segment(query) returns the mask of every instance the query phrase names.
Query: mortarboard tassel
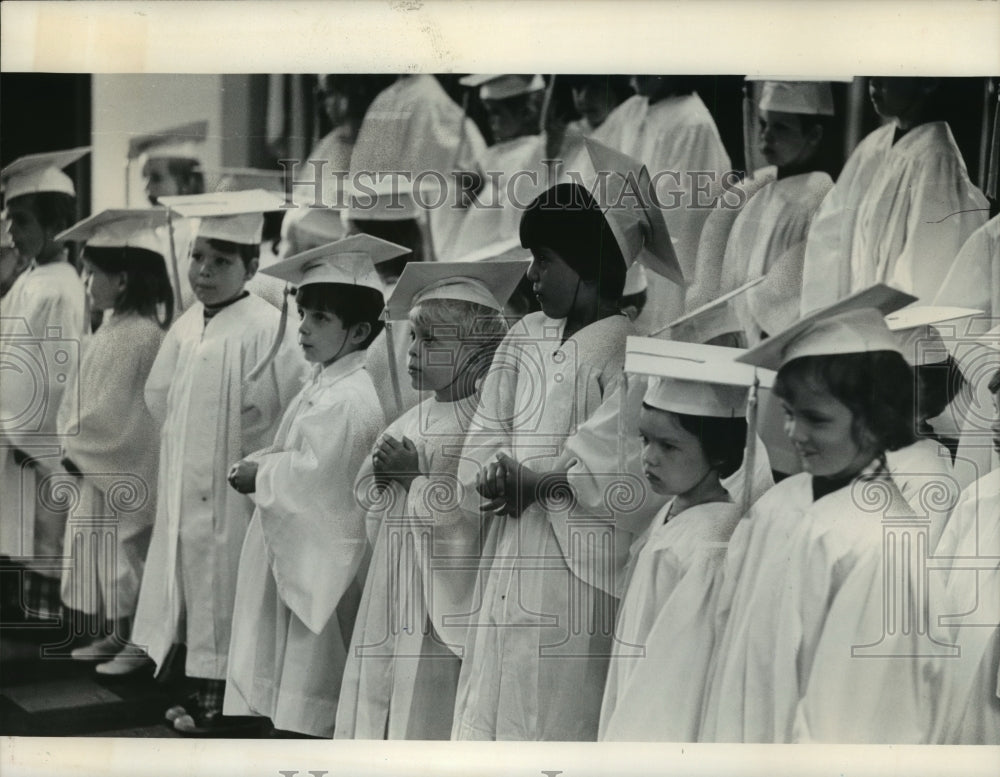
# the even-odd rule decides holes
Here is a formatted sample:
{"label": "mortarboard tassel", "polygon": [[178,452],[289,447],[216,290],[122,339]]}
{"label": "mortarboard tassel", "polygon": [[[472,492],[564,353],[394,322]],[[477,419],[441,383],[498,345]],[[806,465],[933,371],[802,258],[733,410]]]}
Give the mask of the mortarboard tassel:
{"label": "mortarboard tassel", "polygon": [[393,395],[396,406],[396,411],[397,417],[404,412],[403,403],[398,372],[398,367],[396,361],[396,352],[391,319],[387,315],[385,319],[386,349],[389,373],[393,391]]}
{"label": "mortarboard tassel", "polygon": [[181,279],[177,262],[171,210],[167,207],[167,222],[166,227],[169,244],[171,270],[177,291],[177,298],[175,301],[175,318],[180,316],[184,309],[182,295]]}
{"label": "mortarboard tassel", "polygon": [[755,475],[756,443],[756,434],[758,407],[758,397],[759,379],[755,374],[754,381],[749,390],[746,416],[747,428],[746,448],[744,456],[744,476],[742,506],[742,513],[746,514],[751,505],[751,493]]}
{"label": "mortarboard tassel", "polygon": [[266,355],[261,362],[256,365],[247,376],[248,381],[256,380],[259,376],[274,360],[284,338],[288,316],[288,297],[291,292],[291,284],[286,284],[282,298],[282,305],[277,334],[275,339],[271,347]]}

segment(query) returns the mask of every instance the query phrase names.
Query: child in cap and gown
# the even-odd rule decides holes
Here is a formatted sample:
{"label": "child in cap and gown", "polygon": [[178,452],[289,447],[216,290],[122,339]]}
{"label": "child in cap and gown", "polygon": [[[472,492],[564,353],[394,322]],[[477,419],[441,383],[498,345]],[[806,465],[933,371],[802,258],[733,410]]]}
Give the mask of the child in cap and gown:
{"label": "child in cap and gown", "polygon": [[804,260],[801,314],[822,308],[881,281],[929,302],[933,301],[965,241],[986,222],[989,204],[981,192],[970,182],[965,163],[947,123],[934,114],[935,92],[943,87],[939,78],[872,78],[869,82],[869,92],[876,111],[887,123],[864,138],[848,159],[836,183],[824,199],[811,224]]}
{"label": "child in cap and gown", "polygon": [[384,430],[357,477],[356,491],[364,503],[372,557],[344,678],[335,734],[336,738],[389,739],[448,739],[451,734],[457,682],[464,652],[465,634],[484,531],[480,521],[463,513],[455,477],[466,432],[479,400],[478,387],[507,328],[502,306],[526,268],[527,261],[501,261],[484,263],[408,264],[387,303],[387,317],[409,320],[408,379],[429,395]]}
{"label": "child in cap and gown", "polygon": [[327,739],[333,735],[340,689],[368,554],[363,517],[354,489],[354,479],[384,423],[372,382],[365,368],[365,351],[379,331],[384,298],[373,260],[403,254],[407,249],[361,234],[290,257],[265,271],[294,285],[300,321],[298,331],[302,352],[313,366],[311,378],[286,410],[272,444],[236,462],[228,475],[231,487],[250,496],[256,506],[240,555],[223,711],[227,715],[252,715],[269,717],[276,730]]}
{"label": "child in cap and gown", "polygon": [[762,152],[767,162],[774,167],[774,179],[755,192],[735,219],[727,241],[721,272],[721,292],[726,292],[765,274],[765,281],[735,298],[731,304],[749,345],[755,345],[766,333],[781,331],[799,319],[800,311],[801,281],[806,240],[813,217],[833,183],[829,175],[820,169],[830,119],[833,115],[833,100],[829,82],[783,82],[769,81],[764,83],[758,108],[761,131]]}
{"label": "child in cap and gown", "polygon": [[67,387],[79,370],[80,342],[89,325],[85,311],[85,288],[75,268],[69,262],[64,244],[55,238],[74,222],[75,186],[63,169],[89,153],[89,147],[21,157],[0,172],[14,250],[29,264],[3,298],[3,362],[22,368],[5,370],[0,398],[0,474],[3,498],[0,502],[0,554],[18,559],[27,569],[15,600],[3,602],[18,611],[9,617],[51,618],[61,612],[60,581],[64,528],[67,516],[66,505],[52,497],[50,480],[61,471],[57,413]]}
{"label": "child in cap and gown", "polygon": [[[271,443],[282,411],[300,389],[307,366],[289,334],[275,343],[280,314],[272,305],[246,292],[243,285],[255,272],[266,204],[252,191],[224,195],[191,196],[195,208],[206,197],[212,203],[202,209],[188,278],[199,299],[171,327],[149,375],[145,390],[147,406],[162,428],[157,513],[132,636],[162,671],[172,644],[187,645],[185,672],[197,681],[197,698],[167,711],[176,728],[194,733],[220,723],[239,555],[253,506],[248,498],[231,490],[224,479],[233,462]],[[266,361],[266,368],[253,375],[256,366]]]}

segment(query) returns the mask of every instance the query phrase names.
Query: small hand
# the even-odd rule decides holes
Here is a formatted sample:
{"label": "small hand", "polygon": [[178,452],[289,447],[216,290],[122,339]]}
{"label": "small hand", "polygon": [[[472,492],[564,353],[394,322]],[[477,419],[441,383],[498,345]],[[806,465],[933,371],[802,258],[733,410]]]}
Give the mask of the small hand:
{"label": "small hand", "polygon": [[483,511],[491,511],[498,515],[518,518],[537,498],[537,489],[540,478],[536,473],[504,453],[498,453],[494,462],[482,469],[477,480],[477,490],[487,501],[480,506]]}
{"label": "small hand", "polygon": [[246,494],[255,492],[258,463],[245,459],[238,462],[232,466],[227,477],[230,486],[240,493]]}
{"label": "small hand", "polygon": [[399,483],[403,488],[408,489],[416,477],[422,474],[419,468],[419,457],[414,443],[405,436],[401,440],[397,440],[390,435],[383,435],[377,443],[373,455],[373,468],[381,483],[387,480],[393,480]]}

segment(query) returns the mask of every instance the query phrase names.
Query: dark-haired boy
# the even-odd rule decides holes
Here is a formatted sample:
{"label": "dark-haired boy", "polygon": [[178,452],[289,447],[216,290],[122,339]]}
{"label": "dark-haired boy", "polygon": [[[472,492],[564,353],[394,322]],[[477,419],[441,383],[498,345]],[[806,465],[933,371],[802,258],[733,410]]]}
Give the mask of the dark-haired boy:
{"label": "dark-haired boy", "polygon": [[[227,487],[226,476],[231,463],[270,444],[282,412],[301,387],[307,368],[291,336],[284,337],[271,354],[280,314],[272,305],[244,290],[245,283],[256,273],[264,212],[281,199],[259,191],[187,197],[182,202],[193,203],[185,214],[201,216],[188,275],[197,300],[171,327],[153,366],[144,392],[152,416],[162,424],[157,513],[133,631],[133,642],[145,647],[160,671],[173,643],[187,645],[185,674],[198,680],[196,703],[168,710],[168,720],[187,718],[190,733],[221,729],[221,712],[239,555],[253,506],[249,499]],[[251,380],[250,373],[266,359],[268,365]],[[185,208],[183,204],[167,202],[168,207]]]}

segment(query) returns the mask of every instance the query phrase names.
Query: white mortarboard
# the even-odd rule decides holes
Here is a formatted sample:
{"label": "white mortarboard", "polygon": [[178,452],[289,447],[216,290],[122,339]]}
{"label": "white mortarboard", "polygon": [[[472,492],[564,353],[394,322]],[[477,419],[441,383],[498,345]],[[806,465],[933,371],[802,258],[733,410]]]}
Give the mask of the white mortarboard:
{"label": "white mortarboard", "polygon": [[948,322],[980,315],[984,311],[969,308],[934,306],[911,306],[897,311],[885,316],[886,324],[894,334],[898,345],[904,357],[911,366],[925,365],[941,363],[947,360],[949,352],[936,326]]}
{"label": "white mortarboard", "polygon": [[56,240],[60,242],[66,241],[85,242],[89,248],[139,248],[163,255],[163,242],[155,233],[156,229],[166,224],[167,220],[166,210],[158,208],[145,209],[108,209],[83,220],[56,236]]}
{"label": "white mortarboard", "polygon": [[338,240],[345,236],[346,230],[342,211],[326,207],[322,208],[303,208],[297,211],[288,211],[297,215],[293,218],[285,217],[288,223],[287,231],[297,244],[311,243],[317,246]]}
{"label": "white mortarboard", "polygon": [[735,314],[727,303],[735,297],[762,282],[766,276],[760,276],[704,304],[671,322],[662,330],[651,334],[655,335],[668,330],[672,339],[696,343],[704,343],[718,336],[732,332],[741,332],[742,328]]}
{"label": "white mortarboard", "polygon": [[458,81],[461,85],[472,88],[479,87],[479,96],[481,100],[501,100],[525,94],[541,91],[545,88],[545,82],[541,75],[519,75],[513,74],[491,75],[483,75],[477,74],[463,77]]}
{"label": "white mortarboard", "polygon": [[627,341],[625,369],[629,373],[646,375],[658,379],[651,382],[643,401],[654,408],[682,414],[733,418],[746,416],[748,389],[756,383],[765,387],[773,383],[774,373],[734,361],[744,350],[738,349],[658,340],[651,338],[629,337]]}
{"label": "white mortarboard", "polygon": [[622,294],[623,297],[634,295],[646,290],[648,287],[648,282],[644,268],[641,264],[634,264],[627,269],[625,284]]}
{"label": "white mortarboard", "polygon": [[791,360],[806,356],[885,351],[900,352],[896,339],[885,324],[884,316],[916,301],[915,297],[886,285],[879,284],[854,294],[824,309],[816,311],[790,327],[772,336],[739,357],[739,361],[775,370]]}
{"label": "white mortarboard", "polygon": [[410,263],[405,267],[386,303],[385,317],[389,320],[405,320],[414,305],[431,299],[458,300],[474,303],[502,312],[506,303],[530,264],[530,260],[507,260],[486,262]]}
{"label": "white mortarboard", "polygon": [[685,282],[663,214],[656,202],[656,197],[647,168],[639,161],[586,137],[584,142],[598,177],[605,176],[606,186],[601,186],[606,201],[597,203],[612,230],[627,265],[631,266],[636,261],[683,287]]}
{"label": "white mortarboard", "polygon": [[396,221],[422,218],[427,206],[439,202],[440,196],[440,188],[437,181],[424,177],[418,182],[397,181],[394,177],[388,177],[378,181],[358,181],[352,186],[344,186],[344,194],[346,198],[348,218],[377,221]]}
{"label": "white mortarboard", "polygon": [[458,259],[457,262],[473,262],[524,259],[530,260],[532,256],[530,250],[522,247],[519,237],[515,237],[495,242],[476,249]]}
{"label": "white mortarboard", "polygon": [[380,262],[409,253],[408,248],[365,234],[351,236],[298,254],[262,270],[261,273],[284,280],[297,287],[320,283],[334,283],[369,287],[384,294],[384,287],[374,266]]}
{"label": "white mortarboard", "polygon": [[0,171],[5,202],[24,195],[47,192],[63,193],[72,196],[76,194],[73,180],[61,171],[90,152],[90,146],[59,151],[27,155],[19,158]]}
{"label": "white mortarboard", "polygon": [[208,120],[193,122],[130,138],[127,157],[131,161],[143,155],[147,158],[175,158],[198,159],[197,146],[205,142],[208,132]]}
{"label": "white mortarboard", "polygon": [[255,245],[261,243],[263,228],[263,212],[280,210],[284,202],[282,197],[262,189],[257,190],[162,197],[160,203],[184,218],[200,218],[197,237],[218,239],[246,245]]}
{"label": "white mortarboard", "polygon": [[204,171],[206,191],[221,192],[243,191],[257,189],[261,189],[284,194],[284,179],[282,171],[265,169],[229,167],[210,169]]}
{"label": "white mortarboard", "polygon": [[770,81],[764,81],[758,106],[760,111],[832,116],[834,112],[833,98],[830,83],[825,81]]}

